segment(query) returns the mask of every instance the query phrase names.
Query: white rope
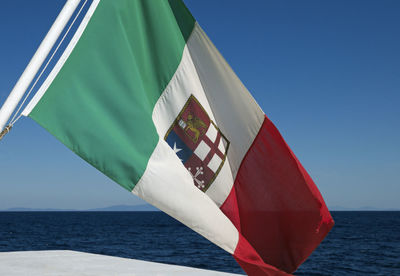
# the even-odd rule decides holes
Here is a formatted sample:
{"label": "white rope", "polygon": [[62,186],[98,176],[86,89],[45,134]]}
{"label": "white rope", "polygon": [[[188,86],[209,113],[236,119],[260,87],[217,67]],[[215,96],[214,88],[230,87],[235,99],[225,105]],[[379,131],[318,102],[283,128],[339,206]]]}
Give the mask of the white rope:
{"label": "white rope", "polygon": [[50,63],[62,44],[77,19],[85,6],[88,0],[85,0],[85,1],[69,26],[67,30],[55,49],[52,54],[48,61],[37,77],[34,83],[24,98],[24,99],[19,106],[19,107],[10,121],[9,125],[12,126],[22,117],[22,113],[17,117],[18,114],[28,98],[35,87],[37,83],[47,68]]}

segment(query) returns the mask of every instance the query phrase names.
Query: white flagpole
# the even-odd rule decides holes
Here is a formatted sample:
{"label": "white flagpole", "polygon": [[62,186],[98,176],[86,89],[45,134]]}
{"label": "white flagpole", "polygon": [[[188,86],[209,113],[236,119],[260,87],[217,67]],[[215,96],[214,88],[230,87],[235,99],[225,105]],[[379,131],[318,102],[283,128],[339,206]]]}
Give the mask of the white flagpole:
{"label": "white flagpole", "polygon": [[68,0],[39,47],[24,71],[0,110],[0,132],[2,131],[25,93],[30,84],[42,65],[60,35],[71,17],[79,4],[81,0]]}

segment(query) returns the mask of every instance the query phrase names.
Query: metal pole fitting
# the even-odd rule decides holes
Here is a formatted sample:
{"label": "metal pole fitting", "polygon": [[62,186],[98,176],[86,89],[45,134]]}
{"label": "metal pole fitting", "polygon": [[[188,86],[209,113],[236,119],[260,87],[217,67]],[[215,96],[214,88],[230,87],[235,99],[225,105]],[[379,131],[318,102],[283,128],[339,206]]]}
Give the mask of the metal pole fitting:
{"label": "metal pole fitting", "polygon": [[11,125],[7,125],[0,134],[0,140],[2,140],[5,135],[10,132],[13,126]]}

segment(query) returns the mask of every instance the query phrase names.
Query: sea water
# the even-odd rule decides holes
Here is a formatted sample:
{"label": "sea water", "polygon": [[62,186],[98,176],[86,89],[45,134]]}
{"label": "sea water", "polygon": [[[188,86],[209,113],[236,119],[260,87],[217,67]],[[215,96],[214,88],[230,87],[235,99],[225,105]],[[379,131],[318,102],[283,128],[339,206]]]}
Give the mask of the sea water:
{"label": "sea water", "polygon": [[[172,218],[160,212],[0,212],[0,252],[35,250],[73,250],[136,259],[244,274],[231,255],[222,250]],[[327,237],[308,259],[298,270],[294,275],[400,275],[400,212],[332,212],[336,225]]]}

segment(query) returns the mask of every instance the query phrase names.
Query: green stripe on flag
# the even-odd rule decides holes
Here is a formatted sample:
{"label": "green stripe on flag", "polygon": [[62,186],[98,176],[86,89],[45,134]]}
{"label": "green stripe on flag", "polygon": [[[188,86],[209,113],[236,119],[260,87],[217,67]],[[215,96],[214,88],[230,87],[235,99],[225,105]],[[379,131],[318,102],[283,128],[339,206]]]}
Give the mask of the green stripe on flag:
{"label": "green stripe on flag", "polygon": [[194,19],[180,0],[101,0],[90,22],[72,53],[42,98],[32,111],[29,116],[41,125],[77,154],[128,190],[132,190],[144,172],[149,158],[158,142],[158,136],[152,120],[152,113],[154,105],[174,74],[180,62],[185,44],[194,26]]}

